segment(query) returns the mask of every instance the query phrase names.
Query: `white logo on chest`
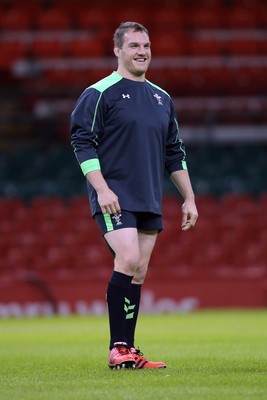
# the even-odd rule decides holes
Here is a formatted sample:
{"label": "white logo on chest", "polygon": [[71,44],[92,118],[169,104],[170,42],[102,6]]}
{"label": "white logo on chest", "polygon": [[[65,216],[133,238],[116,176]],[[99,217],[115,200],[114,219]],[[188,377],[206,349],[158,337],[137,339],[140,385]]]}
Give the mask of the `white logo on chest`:
{"label": "white logo on chest", "polygon": [[130,99],[130,95],[128,94],[122,94],[123,99],[128,98],[126,99]]}
{"label": "white logo on chest", "polygon": [[161,98],[161,96],[159,96],[156,92],[153,96],[157,99],[158,103],[158,105],[163,105]]}

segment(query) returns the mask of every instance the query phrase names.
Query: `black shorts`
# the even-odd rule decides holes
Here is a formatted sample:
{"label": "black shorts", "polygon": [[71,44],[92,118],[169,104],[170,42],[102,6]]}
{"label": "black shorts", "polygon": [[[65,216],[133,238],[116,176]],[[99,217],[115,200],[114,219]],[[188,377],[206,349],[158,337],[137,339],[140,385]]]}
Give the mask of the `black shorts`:
{"label": "black shorts", "polygon": [[159,232],[163,229],[162,222],[162,216],[160,215],[148,212],[131,212],[122,210],[120,214],[107,214],[97,213],[94,217],[103,235],[104,235],[108,232],[124,228],[135,228],[139,230],[149,231],[154,230]]}

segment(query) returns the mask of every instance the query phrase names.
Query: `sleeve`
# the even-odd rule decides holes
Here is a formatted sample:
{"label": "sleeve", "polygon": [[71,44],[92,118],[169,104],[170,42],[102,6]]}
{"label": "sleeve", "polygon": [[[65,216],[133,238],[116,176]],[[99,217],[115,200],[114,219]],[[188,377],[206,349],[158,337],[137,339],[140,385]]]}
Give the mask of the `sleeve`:
{"label": "sleeve", "polygon": [[71,115],[70,125],[71,127],[71,145],[73,146],[74,152],[84,175],[94,170],[101,170],[97,152],[97,148],[103,132],[103,109],[101,99],[102,93],[93,88],[87,88],[81,95],[77,102],[76,106]]}
{"label": "sleeve", "polygon": [[166,148],[165,168],[169,174],[175,171],[185,169],[183,170],[187,170],[186,159],[186,154],[184,145],[182,140],[179,136],[179,127],[176,114],[174,108],[173,103],[171,100],[170,119]]}

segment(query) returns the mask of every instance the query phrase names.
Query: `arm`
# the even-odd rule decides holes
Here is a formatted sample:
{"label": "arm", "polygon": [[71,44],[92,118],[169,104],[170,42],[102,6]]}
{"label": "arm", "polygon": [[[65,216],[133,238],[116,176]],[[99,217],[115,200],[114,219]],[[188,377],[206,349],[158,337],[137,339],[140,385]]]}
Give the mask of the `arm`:
{"label": "arm", "polygon": [[181,227],[184,232],[194,226],[198,217],[197,209],[195,203],[195,198],[191,184],[188,172],[187,170],[179,170],[177,171],[173,171],[170,175],[171,179],[180,192],[184,199],[184,202],[182,206],[182,220]]}
{"label": "arm", "polygon": [[98,198],[98,202],[101,208],[102,213],[105,214],[105,213],[114,214],[118,213],[121,211],[119,203],[118,198],[112,190],[110,190],[100,170],[94,170],[86,174],[86,178],[96,191]]}
{"label": "arm", "polygon": [[103,110],[99,102],[101,95],[98,91],[89,88],[81,95],[71,116],[71,134],[72,144],[77,159],[80,165],[82,171],[86,178],[97,193],[98,201],[102,213],[109,213],[111,214],[120,212],[120,208],[117,197],[109,188],[102,174],[100,164],[96,150],[99,144],[101,133],[104,129],[103,122],[104,119]]}
{"label": "arm", "polygon": [[167,141],[166,152],[165,167],[171,179],[180,192],[184,199],[184,202],[182,206],[182,220],[181,227],[183,231],[186,231],[195,225],[198,215],[197,209],[195,203],[195,198],[191,184],[190,178],[187,170],[185,149],[182,141],[179,137],[179,128],[177,119],[172,102],[171,103],[171,114],[169,128],[169,132]]}

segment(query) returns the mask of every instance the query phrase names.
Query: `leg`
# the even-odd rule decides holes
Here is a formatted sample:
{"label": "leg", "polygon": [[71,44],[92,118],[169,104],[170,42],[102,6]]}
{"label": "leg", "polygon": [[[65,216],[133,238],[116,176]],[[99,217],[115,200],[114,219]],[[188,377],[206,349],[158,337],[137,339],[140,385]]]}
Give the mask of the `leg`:
{"label": "leg", "polygon": [[137,357],[137,351],[134,347],[134,334],[139,308],[141,293],[141,286],[145,279],[149,261],[156,241],[158,231],[162,230],[162,224],[161,217],[146,213],[130,213],[126,211],[122,213],[124,227],[117,228],[117,224],[110,221],[113,226],[114,230],[107,232],[106,218],[104,221],[102,215],[96,215],[96,219],[107,243],[114,257],[114,270],[108,285],[107,295],[110,329],[110,343],[109,366],[114,368],[123,365],[138,362],[138,368],[144,368],[144,360],[148,368],[155,367],[156,363],[148,363],[143,356],[141,364],[139,352]]}
{"label": "leg", "polygon": [[153,230],[154,231],[145,231],[139,230],[138,233],[138,239],[140,256],[139,259],[132,283],[137,284],[143,284],[145,279],[150,259],[152,252],[156,242],[158,232]]}
{"label": "leg", "polygon": [[130,299],[131,283],[139,257],[139,251],[138,236],[136,228],[124,228],[119,230],[109,232],[105,234],[105,239],[108,244],[115,255],[114,262],[114,271],[109,282],[107,292],[107,300],[109,317],[110,333],[110,351],[108,363],[110,367],[131,366],[135,363],[134,359],[127,346],[127,339],[125,333],[125,328],[126,320],[130,306]]}
{"label": "leg", "polygon": [[139,241],[139,237],[138,232],[136,228],[123,228],[123,229],[112,231],[105,234],[105,239],[110,247],[115,253],[114,264],[114,271],[120,272],[129,276],[134,276],[140,257]]}
{"label": "leg", "polygon": [[[115,231],[109,232],[104,236],[108,244],[115,253],[114,266],[114,270],[108,286],[107,295],[107,300],[109,313],[110,329],[110,348],[116,342],[126,342],[129,337],[131,347],[133,344],[133,338],[139,309],[141,285],[144,281],[147,270],[150,257],[156,241],[157,235],[157,231],[139,231],[135,228],[126,228]],[[124,331],[127,323],[127,333]],[[130,294],[132,288],[132,299]]]}
{"label": "leg", "polygon": [[135,363],[135,368],[140,369],[153,369],[166,368],[166,364],[162,362],[155,362],[151,361],[144,357],[143,353],[138,349],[134,348],[134,338],[135,330],[138,314],[141,295],[141,287],[146,275],[147,270],[149,262],[154,246],[156,242],[157,235],[157,231],[139,231],[138,234],[139,241],[140,257],[132,283],[131,288],[131,306],[134,307],[134,311],[126,316],[126,323],[125,330],[128,344],[130,348],[130,351],[134,357]]}
{"label": "leg", "polygon": [[157,237],[157,231],[138,231],[138,237],[140,256],[136,270],[132,281],[131,290],[130,307],[132,312],[129,312],[126,316],[126,323],[125,330],[127,341],[129,347],[134,347],[134,339],[135,331],[139,310],[140,301],[141,297],[141,290],[143,282],[144,282],[149,262]]}
{"label": "leg", "polygon": [[110,348],[114,347],[114,343],[122,342],[126,343],[125,329],[126,317],[129,309],[130,301],[131,282],[134,275],[140,252],[139,251],[139,246],[137,229],[133,228],[125,228],[116,231],[112,231],[105,234],[105,238],[108,244],[115,253],[114,266],[114,271],[109,282],[107,292],[107,300],[109,316],[110,334]]}

